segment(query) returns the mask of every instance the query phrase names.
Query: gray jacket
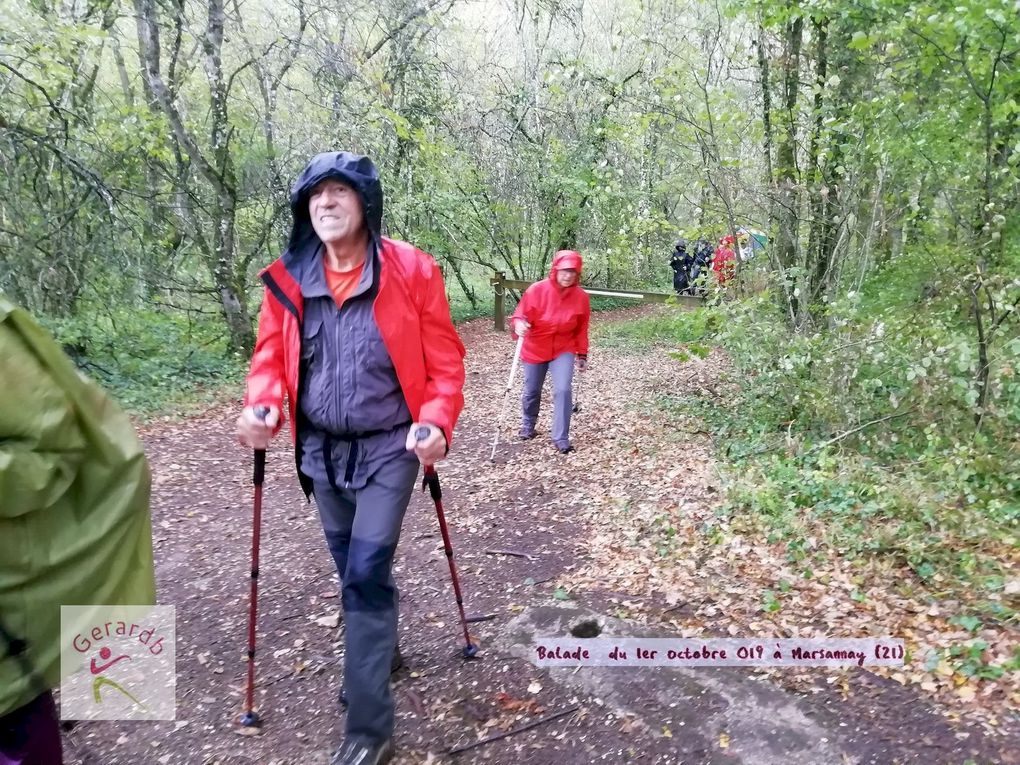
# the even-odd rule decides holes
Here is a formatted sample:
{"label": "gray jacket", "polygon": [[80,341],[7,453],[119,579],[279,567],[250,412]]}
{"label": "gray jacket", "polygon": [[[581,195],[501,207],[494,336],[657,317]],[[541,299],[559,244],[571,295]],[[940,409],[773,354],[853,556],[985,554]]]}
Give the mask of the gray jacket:
{"label": "gray jacket", "polygon": [[379,271],[379,261],[375,245],[370,243],[359,285],[339,309],[326,282],[322,253],[307,260],[299,279],[305,308],[302,332],[300,413],[301,471],[314,481],[328,481],[337,488],[361,489],[383,463],[396,458],[417,459],[403,447],[411,419],[393,364],[374,319],[373,306]]}

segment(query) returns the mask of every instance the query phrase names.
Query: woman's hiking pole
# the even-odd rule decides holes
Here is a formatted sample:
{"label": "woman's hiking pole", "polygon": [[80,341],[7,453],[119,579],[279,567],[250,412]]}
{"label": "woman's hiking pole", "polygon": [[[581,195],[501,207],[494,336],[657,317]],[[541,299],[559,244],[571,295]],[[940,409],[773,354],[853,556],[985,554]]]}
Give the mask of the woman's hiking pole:
{"label": "woman's hiking pole", "polygon": [[[253,477],[254,491],[252,548],[250,582],[250,600],[248,634],[247,669],[247,680],[245,702],[245,712],[240,720],[241,726],[258,728],[262,725],[259,716],[253,709],[254,703],[254,681],[256,634],[257,594],[257,583],[259,571],[259,556],[261,525],[262,488],[264,480],[266,455],[266,449],[255,449]],[[256,417],[264,421],[269,411],[268,407],[258,406],[253,410]]]}
{"label": "woman's hiking pole", "polygon": [[[464,658],[472,658],[477,654],[478,648],[472,641],[467,626],[469,622],[465,613],[461,591],[453,555],[453,551],[443,509],[441,489],[438,475],[433,465],[425,465],[422,489],[428,488],[435,505],[444,545],[445,552],[449,565],[451,577],[465,640],[465,646],[462,650]],[[429,427],[421,426],[415,432],[416,441],[422,441],[428,438],[430,431]]]}
{"label": "woman's hiking pole", "polygon": [[500,414],[497,423],[496,431],[494,436],[490,458],[490,462],[494,463],[500,429],[502,428],[506,407],[506,402],[509,394],[512,388],[514,379],[519,362],[523,343],[523,336],[519,336],[516,345],[512,363],[501,405]]}
{"label": "woman's hiking pole", "polygon": [[574,377],[578,379],[577,385],[575,387],[572,398],[573,398],[572,413],[577,414],[581,409],[580,398],[579,394],[581,389],[584,376],[587,372],[576,372]]}

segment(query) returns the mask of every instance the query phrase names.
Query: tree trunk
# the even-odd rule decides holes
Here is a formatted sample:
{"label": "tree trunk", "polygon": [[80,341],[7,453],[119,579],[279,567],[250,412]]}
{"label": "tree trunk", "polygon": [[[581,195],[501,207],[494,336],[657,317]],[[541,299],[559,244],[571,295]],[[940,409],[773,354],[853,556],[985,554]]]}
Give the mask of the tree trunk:
{"label": "tree trunk", "polygon": [[770,68],[765,43],[765,28],[759,24],[758,33],[758,38],[756,42],[762,98],[763,150],[763,156],[765,167],[765,186],[768,199],[768,230],[774,230],[776,223],[776,209],[774,195],[774,187],[775,181],[772,156],[774,141],[772,119],[772,99],[770,79]]}
{"label": "tree trunk", "polygon": [[[810,281],[805,291],[807,300],[813,305],[817,305],[830,289],[836,270],[836,250],[839,234],[836,218],[839,207],[839,178],[836,171],[842,162],[843,137],[837,127],[825,131],[825,107],[824,94],[827,88],[831,50],[836,58],[832,68],[842,74],[836,93],[830,96],[833,113],[844,119],[836,119],[836,125],[843,124],[851,99],[850,85],[854,60],[841,61],[846,42],[838,26],[831,34],[829,20],[821,19],[814,22],[817,55],[816,68],[815,121],[810,150],[813,179],[811,191],[812,208],[810,241],[808,249],[808,274]],[[824,159],[819,162],[819,152],[822,145],[826,148]]]}
{"label": "tree trunk", "polygon": [[[797,139],[797,106],[799,87],[800,56],[803,33],[803,19],[798,16],[787,25],[785,45],[786,53],[784,60],[784,91],[781,127],[782,132],[780,144],[777,149],[777,224],[776,253],[786,279],[795,277],[795,268],[801,263],[799,241],[799,193],[797,187],[796,147]],[[799,324],[799,307],[793,305],[795,319]]]}
{"label": "tree trunk", "polygon": [[[165,116],[171,127],[175,141],[212,190],[214,197],[207,223],[212,237],[203,236],[197,225],[195,233],[218,295],[231,349],[249,355],[255,346],[244,286],[246,277],[236,255],[234,236],[237,196],[237,186],[229,146],[232,132],[227,106],[227,88],[223,71],[222,54],[225,20],[223,0],[209,0],[207,26],[202,40],[203,58],[211,102],[210,149],[203,151],[195,135],[189,131],[178,108],[176,96],[164,80],[160,65],[160,29],[154,0],[133,0],[136,11],[140,61],[151,105]],[[183,171],[184,156],[178,155],[178,182],[185,184],[191,175]],[[182,27],[184,4],[174,3],[177,30]],[[201,194],[198,190],[181,190],[186,193]],[[176,75],[170,71],[172,84]]]}

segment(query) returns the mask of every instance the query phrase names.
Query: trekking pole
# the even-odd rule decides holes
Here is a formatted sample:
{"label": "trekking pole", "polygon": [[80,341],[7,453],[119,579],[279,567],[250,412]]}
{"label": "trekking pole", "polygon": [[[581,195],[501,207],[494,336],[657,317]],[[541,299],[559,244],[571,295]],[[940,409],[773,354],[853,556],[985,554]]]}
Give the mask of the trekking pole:
{"label": "trekking pole", "polygon": [[572,413],[576,414],[581,411],[580,397],[579,394],[581,390],[584,377],[586,371],[584,372],[577,372],[575,375],[578,381],[575,387],[573,398]]}
{"label": "trekking pole", "polygon": [[[428,488],[435,505],[444,545],[445,552],[448,562],[465,641],[465,645],[462,651],[464,658],[473,658],[477,653],[479,647],[472,642],[467,626],[470,621],[478,621],[478,619],[469,620],[466,616],[460,586],[453,555],[453,551],[443,509],[440,483],[434,465],[424,465],[424,476],[422,486],[423,491]],[[416,441],[422,441],[428,438],[431,429],[422,425],[415,432]]]}
{"label": "trekking pole", "polygon": [[[262,489],[265,473],[266,449],[255,449],[253,477],[254,492],[252,549],[250,581],[250,601],[248,631],[247,670],[247,680],[245,700],[245,712],[239,721],[243,727],[261,727],[261,722],[258,713],[253,710],[254,700],[256,629],[257,601],[257,586],[259,571],[259,557],[261,526]],[[253,411],[257,419],[264,421],[269,411],[268,407],[258,405]]]}
{"label": "trekking pole", "polygon": [[494,436],[490,458],[490,462],[494,463],[499,433],[503,423],[508,395],[512,388],[514,379],[519,362],[524,338],[519,335],[516,345],[512,363],[501,405],[500,414],[497,423],[497,427]]}

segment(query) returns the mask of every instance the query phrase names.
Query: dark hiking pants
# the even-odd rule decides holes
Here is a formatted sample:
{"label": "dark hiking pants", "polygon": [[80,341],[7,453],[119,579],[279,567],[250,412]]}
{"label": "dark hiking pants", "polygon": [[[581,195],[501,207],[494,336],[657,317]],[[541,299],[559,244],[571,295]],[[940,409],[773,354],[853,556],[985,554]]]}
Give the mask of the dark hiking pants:
{"label": "dark hiking pants", "polygon": [[345,630],[344,682],[348,705],[346,731],[348,739],[378,742],[393,736],[394,704],[390,688],[391,660],[397,644],[398,596],[392,570],[402,522],[418,474],[419,464],[412,454],[389,461],[379,468],[361,490],[337,489],[327,483],[314,483],[314,493],[327,543],[341,580]]}

